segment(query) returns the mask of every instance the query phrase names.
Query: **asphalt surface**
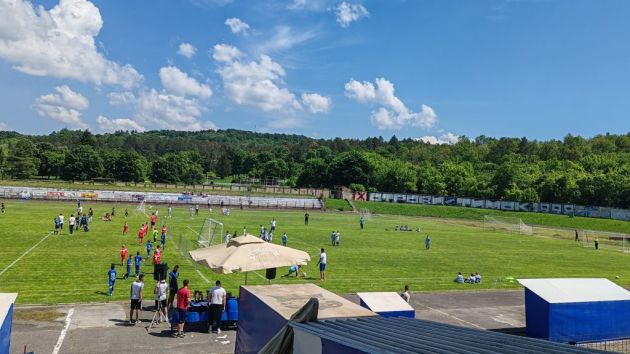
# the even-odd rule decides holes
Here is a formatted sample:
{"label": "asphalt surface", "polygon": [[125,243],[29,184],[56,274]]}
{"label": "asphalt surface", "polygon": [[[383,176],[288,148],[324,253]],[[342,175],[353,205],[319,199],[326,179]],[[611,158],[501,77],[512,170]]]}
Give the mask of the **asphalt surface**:
{"label": "asphalt surface", "polygon": [[[72,310],[64,337],[57,353],[132,353],[137,354],[152,353],[234,353],[236,330],[224,330],[220,335],[207,333],[207,326],[199,326],[186,328],[187,335],[183,338],[173,338],[169,327],[165,324],[160,324],[148,333],[147,329],[154,313],[152,307],[141,312],[142,324],[134,326],[128,325],[128,303],[108,303],[106,304],[87,304],[46,307],[17,307],[12,330],[12,353],[23,353],[26,345],[26,353],[53,353],[67,322],[68,313]],[[522,290],[509,291],[468,291],[421,293],[413,294],[410,302],[416,311],[416,318],[424,319],[466,327],[488,329],[515,334],[524,334],[524,299]],[[54,310],[60,315],[53,320],[40,320],[30,319],[29,313]],[[360,302],[355,294],[344,296],[355,303]]]}

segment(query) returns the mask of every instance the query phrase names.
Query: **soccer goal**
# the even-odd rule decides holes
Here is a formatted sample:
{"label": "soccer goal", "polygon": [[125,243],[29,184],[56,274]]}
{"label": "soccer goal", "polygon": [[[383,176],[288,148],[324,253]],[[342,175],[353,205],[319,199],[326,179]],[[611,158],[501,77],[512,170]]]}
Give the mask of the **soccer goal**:
{"label": "soccer goal", "polygon": [[224,242],[223,237],[223,223],[220,222],[211,218],[206,218],[203,224],[199,233],[197,242],[199,247],[207,247],[215,244],[219,244]]}
{"label": "soccer goal", "polygon": [[533,227],[522,222],[521,218],[513,217],[507,217],[492,215],[484,215],[484,229],[489,230],[502,230],[521,233],[519,234],[533,235]]}
{"label": "soccer goal", "polygon": [[582,247],[594,248],[596,240],[599,248],[614,249],[620,250],[626,253],[630,253],[630,235],[623,233],[608,232],[592,230],[583,230],[582,243]]}
{"label": "soccer goal", "polygon": [[136,207],[134,212],[137,214],[140,214],[147,215],[146,210],[146,205],[144,200],[142,200],[137,207]]}
{"label": "soccer goal", "polygon": [[360,214],[363,218],[367,220],[371,220],[372,218],[372,214],[370,210],[366,208],[362,208],[364,209],[361,209]]}

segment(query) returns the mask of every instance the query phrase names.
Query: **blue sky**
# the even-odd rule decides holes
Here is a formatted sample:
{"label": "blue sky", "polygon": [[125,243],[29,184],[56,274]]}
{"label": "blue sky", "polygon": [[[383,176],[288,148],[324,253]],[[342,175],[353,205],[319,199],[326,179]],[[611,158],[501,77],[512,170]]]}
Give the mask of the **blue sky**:
{"label": "blue sky", "polygon": [[215,128],[297,133],[315,137],[364,137],[377,135],[420,138],[433,142],[455,142],[458,136],[524,136],[534,139],[560,139],[569,133],[590,136],[606,133],[628,133],[630,123],[630,1],[612,0],[340,1],[325,0],[255,1],[234,0],[144,1],[106,1],[66,0],[48,1],[0,0],[0,128],[41,135],[66,127],[88,129],[97,133],[123,129],[149,130],[160,129],[193,130]]}

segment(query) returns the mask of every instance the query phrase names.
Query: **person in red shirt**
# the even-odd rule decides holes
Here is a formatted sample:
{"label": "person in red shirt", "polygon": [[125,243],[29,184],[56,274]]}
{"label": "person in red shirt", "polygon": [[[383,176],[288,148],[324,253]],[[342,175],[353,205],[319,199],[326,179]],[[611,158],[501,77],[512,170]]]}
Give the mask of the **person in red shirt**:
{"label": "person in red shirt", "polygon": [[143,243],[144,233],[144,229],[143,227],[138,231],[138,235],[139,243],[141,244]]}
{"label": "person in red shirt", "polygon": [[125,245],[123,244],[121,248],[120,254],[121,258],[121,266],[123,266],[128,254],[128,251]]}
{"label": "person in red shirt", "polygon": [[123,227],[123,235],[127,235],[128,234],[129,226],[127,222],[126,221]]}
{"label": "person in red shirt", "polygon": [[153,264],[161,264],[161,249],[159,244],[154,252],[153,257]]}
{"label": "person in red shirt", "polygon": [[177,295],[177,306],[179,321],[178,321],[176,337],[183,338],[184,334],[183,330],[184,328],[184,324],[186,320],[187,310],[190,303],[190,292],[188,288],[189,280],[185,279],[183,282],[183,287],[178,290]]}
{"label": "person in red shirt", "polygon": [[157,223],[157,215],[155,215],[155,212],[151,214],[150,219],[151,227],[155,226]]}

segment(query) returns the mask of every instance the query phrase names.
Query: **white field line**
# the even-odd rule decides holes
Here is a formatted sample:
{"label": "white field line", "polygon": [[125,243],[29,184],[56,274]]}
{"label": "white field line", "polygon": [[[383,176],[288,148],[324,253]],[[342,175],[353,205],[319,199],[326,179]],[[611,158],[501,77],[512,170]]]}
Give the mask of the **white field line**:
{"label": "white field line", "polygon": [[52,352],[52,354],[58,354],[61,347],[65,338],[67,331],[71,322],[71,316],[72,316],[74,312],[74,308],[71,308],[68,313],[65,320],[65,324],[60,334],[57,342]]}
{"label": "white field line", "polygon": [[13,265],[14,265],[29,253],[40,244],[44,241],[51,235],[52,235],[52,231],[45,236],[38,242],[20,256],[10,264],[1,271],[0,272],[0,276],[10,269]]}
{"label": "white field line", "polygon": [[424,305],[428,310],[434,311],[451,318],[461,323],[464,323],[477,328],[480,329],[485,330],[485,328],[475,324],[462,319],[453,315],[447,313],[443,311]]}
{"label": "white field line", "polygon": [[199,275],[204,279],[206,283],[210,283],[210,282],[198,269],[196,270]]}

